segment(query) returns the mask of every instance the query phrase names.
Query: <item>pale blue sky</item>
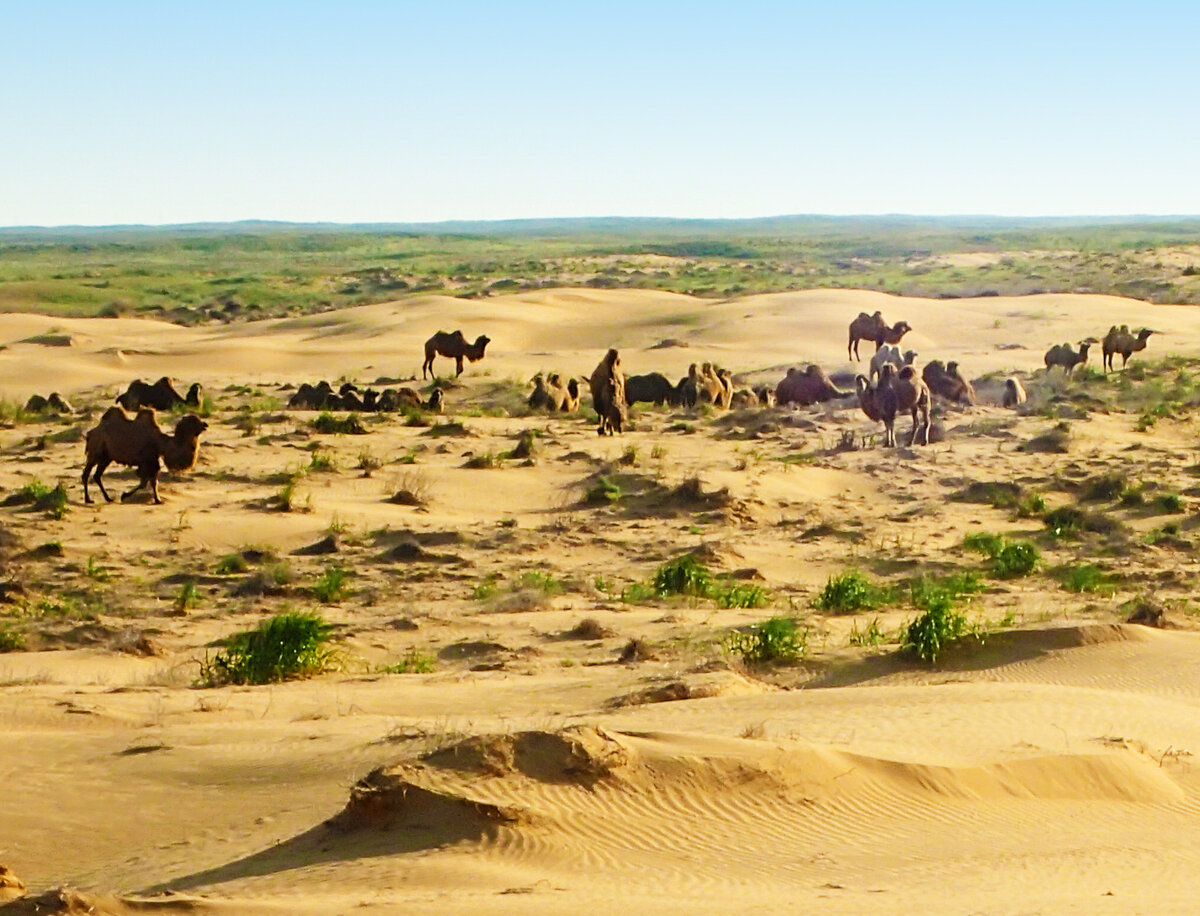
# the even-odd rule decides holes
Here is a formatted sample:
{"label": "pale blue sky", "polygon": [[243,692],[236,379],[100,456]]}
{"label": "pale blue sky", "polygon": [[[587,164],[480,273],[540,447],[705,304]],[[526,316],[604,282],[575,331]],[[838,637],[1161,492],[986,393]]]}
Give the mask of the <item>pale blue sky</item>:
{"label": "pale blue sky", "polygon": [[693,3],[237,2],[0,2],[0,225],[148,223],[243,219],[393,221],[607,215],[734,217],[789,213],[1200,214],[1197,42],[1200,38],[1200,4],[1189,2],[958,2]]}

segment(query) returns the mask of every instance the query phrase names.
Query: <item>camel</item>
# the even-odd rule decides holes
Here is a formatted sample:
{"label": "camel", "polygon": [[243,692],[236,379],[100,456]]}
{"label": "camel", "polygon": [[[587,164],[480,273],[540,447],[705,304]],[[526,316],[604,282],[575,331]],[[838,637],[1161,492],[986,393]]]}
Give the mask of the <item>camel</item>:
{"label": "camel", "polygon": [[716,405],[728,409],[731,404],[734,390],[731,371],[723,368],[717,368],[716,373],[717,377],[722,386],[722,393]]}
{"label": "camel", "polygon": [[848,359],[852,357],[861,361],[858,346],[860,340],[870,340],[876,342],[876,351],[884,344],[898,344],[905,334],[912,329],[906,321],[897,322],[892,328],[888,326],[879,310],[872,315],[862,312],[849,324]]}
{"label": "camel", "polygon": [[977,400],[974,388],[970,381],[963,377],[955,360],[943,365],[940,360],[933,360],[925,366],[922,375],[923,380],[933,393],[949,401],[970,406],[977,404]]}
{"label": "camel", "polygon": [[754,389],[743,388],[734,392],[730,400],[730,407],[736,409],[747,409],[757,407],[775,407],[775,392],[765,386],[758,386]]}
{"label": "camel", "polygon": [[619,352],[614,348],[609,350],[593,372],[589,381],[594,407],[599,419],[598,434],[603,436],[623,432],[623,426],[627,419],[625,395],[625,380],[620,368]]}
{"label": "camel", "polygon": [[865,375],[860,374],[856,376],[856,391],[860,408],[869,419],[878,422],[883,418],[876,398],[877,390]]}
{"label": "camel", "polygon": [[1077,353],[1068,342],[1051,347],[1043,357],[1047,372],[1055,366],[1062,367],[1067,378],[1071,378],[1075,366],[1087,363],[1089,347],[1096,342],[1092,337],[1080,342]]}
{"label": "camel", "polygon": [[538,372],[533,378],[534,390],[529,396],[527,403],[529,408],[535,410],[553,409],[553,402],[545,380],[542,373]]}
{"label": "camel", "polygon": [[1019,379],[1014,376],[1010,376],[1005,381],[1005,388],[1002,402],[1004,407],[1009,408],[1014,408],[1026,402],[1027,398],[1026,392]]}
{"label": "camel", "polygon": [[175,389],[170,378],[163,376],[152,385],[137,379],[131,382],[127,390],[116,398],[116,403],[128,411],[136,411],[142,407],[150,407],[163,412],[180,406],[199,407],[202,389],[198,382],[189,387],[186,396],[181,396]]}
{"label": "camel", "polygon": [[916,351],[910,349],[901,354],[899,347],[893,344],[883,344],[871,358],[869,377],[872,381],[876,379],[882,366],[886,362],[891,362],[898,370],[906,365],[913,365],[917,355]]}
{"label": "camel", "polygon": [[775,392],[776,403],[781,406],[791,403],[807,406],[819,402],[847,396],[848,392],[838,389],[825,372],[817,365],[811,364],[802,372],[794,367],[789,368],[786,376],[777,386]]}
{"label": "camel", "polygon": [[776,397],[775,390],[766,385],[757,385],[753,390],[757,397],[761,406],[769,408],[776,406]]}
{"label": "camel", "polygon": [[629,376],[625,379],[625,396],[626,404],[630,406],[637,402],[653,403],[659,406],[670,403],[674,400],[675,389],[666,377],[656,371],[645,375]]}
{"label": "camel", "polygon": [[699,399],[700,378],[697,366],[694,362],[689,368],[688,375],[679,381],[675,391],[675,405],[685,407],[694,407]]}
{"label": "camel", "polygon": [[464,357],[472,363],[482,360],[485,354],[485,349],[490,340],[486,335],[480,335],[473,344],[467,342],[460,329],[452,333],[437,331],[424,345],[425,358],[422,368],[422,379],[427,378],[426,372],[433,373],[433,359],[438,355],[455,359],[456,365],[456,377],[462,374]]}
{"label": "camel", "polygon": [[32,395],[25,404],[24,410],[29,413],[55,413],[70,414],[74,412],[72,406],[62,398],[58,392],[53,392],[48,398],[38,394]]}
{"label": "camel", "polygon": [[701,367],[697,380],[697,402],[702,403],[709,403],[719,406],[725,392],[724,385],[718,376],[717,372],[712,363],[706,361]]}
{"label": "camel", "polygon": [[1114,368],[1113,363],[1113,357],[1119,353],[1123,357],[1123,370],[1131,354],[1146,349],[1148,337],[1155,332],[1143,327],[1136,336],[1131,333],[1127,325],[1118,326],[1113,325],[1105,336],[1102,343],[1102,362],[1105,373]]}
{"label": "camel", "polygon": [[873,401],[880,420],[885,425],[885,447],[896,447],[896,440],[894,426],[896,415],[903,412],[910,412],[913,420],[908,446],[914,446],[920,428],[922,444],[929,444],[932,400],[930,389],[910,365],[897,372],[894,366],[887,364],[882,369],[878,384],[875,389]]}
{"label": "camel", "polygon": [[167,435],[158,427],[154,410],[142,407],[132,419],[119,407],[110,407],[101,418],[99,424],[87,433],[85,440],[85,467],[82,475],[85,503],[92,503],[88,487],[89,476],[95,468],[93,479],[107,502],[113,501],[103,486],[102,474],[112,462],[136,468],[139,479],[138,485],[121,496],[123,502],[149,483],[155,505],[160,503],[157,484],[161,460],[171,472],[186,471],[194,466],[198,453],[199,437],[209,426],[194,414],[187,414],[178,421],[173,435]]}

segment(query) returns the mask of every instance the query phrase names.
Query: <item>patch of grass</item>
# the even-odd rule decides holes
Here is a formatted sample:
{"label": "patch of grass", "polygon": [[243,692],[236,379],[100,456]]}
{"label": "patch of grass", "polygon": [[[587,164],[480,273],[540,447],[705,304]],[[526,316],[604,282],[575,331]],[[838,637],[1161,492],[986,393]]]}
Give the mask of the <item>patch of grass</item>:
{"label": "patch of grass", "polygon": [[964,598],[979,593],[985,587],[976,572],[965,572],[942,577],[921,576],[911,580],[909,584],[912,604],[917,608],[927,610],[943,597],[956,604]]}
{"label": "patch of grass", "polygon": [[1090,532],[1102,534],[1109,534],[1119,529],[1122,524],[1102,512],[1085,511],[1073,506],[1063,506],[1043,514],[1043,522],[1052,538],[1059,539],[1076,537],[1083,532]]}
{"label": "patch of grass", "polygon": [[803,656],[807,649],[807,629],[801,627],[795,619],[788,617],[774,617],[743,630],[734,630],[725,637],[724,646],[727,651],[737,655],[748,665],[783,664],[793,662]]}
{"label": "patch of grass", "polygon": [[965,615],[955,609],[953,602],[945,593],[931,597],[926,612],[905,626],[901,640],[901,650],[910,652],[926,663],[936,663],[943,650],[951,643],[961,638],[970,631]]}
{"label": "patch of grass", "polygon": [[203,686],[264,684],[316,675],[328,669],[333,662],[333,653],[329,646],[331,627],[317,614],[301,612],[285,612],[269,619],[255,629],[235,634],[227,640],[224,649],[201,662],[200,681]]}
{"label": "patch of grass", "polygon": [[585,503],[592,504],[617,503],[623,496],[621,487],[609,477],[600,477],[593,485],[588,488],[585,494]]}
{"label": "patch of grass", "polygon": [[992,568],[992,575],[998,578],[1016,578],[1028,576],[1034,572],[1040,564],[1040,553],[1034,544],[1027,542],[1008,542],[1003,545],[998,553],[993,557]]}
{"label": "patch of grass", "polygon": [[249,567],[248,562],[241,552],[227,555],[218,560],[215,569],[216,575],[231,575],[246,572]]}
{"label": "patch of grass", "polygon": [[410,648],[399,661],[379,668],[380,673],[393,674],[424,674],[433,672],[435,668],[435,657],[424,654],[414,648]]}
{"label": "patch of grass", "polygon": [[483,581],[475,586],[472,592],[472,597],[476,600],[484,601],[489,599],[495,595],[498,589],[498,578],[494,573],[486,577]]}
{"label": "patch of grass", "polygon": [[1086,501],[1111,501],[1121,496],[1128,487],[1128,483],[1124,474],[1114,473],[1090,478],[1084,482],[1080,499]]}
{"label": "patch of grass", "polygon": [[1184,511],[1184,507],[1183,498],[1177,493],[1170,492],[1159,494],[1155,497],[1154,504],[1157,509],[1163,513],[1176,514]]}
{"label": "patch of grass", "polygon": [[1004,540],[1001,536],[987,532],[975,532],[967,535],[962,542],[964,548],[993,558],[1003,545]]}
{"label": "patch of grass", "polygon": [[652,600],[657,597],[654,587],[650,584],[642,582],[634,582],[623,588],[620,594],[620,599],[623,603],[636,604],[643,604]]}
{"label": "patch of grass", "polygon": [[0,653],[23,651],[26,647],[26,641],[24,635],[12,625],[8,623],[0,623]]}
{"label": "patch of grass", "polygon": [[492,451],[488,451],[473,456],[464,463],[463,467],[471,469],[493,469],[500,466],[500,459]]}
{"label": "patch of grass", "polygon": [[813,606],[819,610],[835,613],[852,613],[862,610],[873,610],[889,602],[893,597],[890,590],[873,582],[858,570],[851,570],[828,579],[819,595],[814,599]]}
{"label": "patch of grass", "polygon": [[853,625],[849,637],[849,646],[876,648],[887,640],[879,625],[879,620],[876,616],[865,629],[859,630],[856,620]]}
{"label": "patch of grass", "polygon": [[696,597],[708,597],[712,587],[711,574],[706,566],[689,553],[662,564],[656,571],[653,580],[654,591],[660,597],[667,597],[673,595],[686,595]]}
{"label": "patch of grass", "polygon": [[715,586],[712,590],[711,595],[719,607],[726,609],[748,609],[764,607],[770,603],[770,595],[766,589],[755,584],[739,583],[727,583],[722,585]]}
{"label": "patch of grass", "polygon": [[350,571],[338,564],[334,564],[325,568],[313,584],[311,588],[312,594],[323,603],[332,604],[340,601],[348,594],[348,581],[352,574]]}
{"label": "patch of grass", "polygon": [[414,448],[410,448],[407,452],[396,459],[395,463],[399,464],[412,465],[417,463],[417,450]]}
{"label": "patch of grass", "polygon": [[1144,505],[1145,501],[1145,497],[1142,485],[1130,486],[1123,489],[1119,495],[1118,500],[1123,507],[1131,508]]}
{"label": "patch of grass", "polygon": [[369,476],[382,466],[382,461],[375,456],[369,449],[364,449],[358,453],[358,459],[357,468],[363,471],[365,476]]}
{"label": "patch of grass", "polygon": [[1071,592],[1096,594],[1109,597],[1117,592],[1116,580],[1107,572],[1092,564],[1076,564],[1056,567],[1048,573],[1060,583],[1063,588]]}
{"label": "patch of grass", "polygon": [[85,570],[85,575],[92,580],[99,582],[108,582],[111,578],[111,571],[99,564],[94,556],[89,556]]}
{"label": "patch of grass", "polygon": [[184,612],[198,603],[200,598],[200,593],[194,581],[187,581],[182,584],[173,602],[177,612]]}
{"label": "patch of grass", "polygon": [[338,470],[336,458],[330,453],[319,451],[314,451],[310,459],[310,462],[306,469],[310,472],[332,472]]}
{"label": "patch of grass", "polygon": [[310,422],[310,426],[319,433],[328,434],[363,435],[367,433],[358,417],[353,414],[348,414],[340,418],[326,412],[321,414]]}
{"label": "patch of grass", "polygon": [[1040,516],[1046,511],[1046,503],[1044,498],[1041,494],[1035,493],[1029,493],[1017,503],[1015,510],[1016,518],[1031,518]]}
{"label": "patch of grass", "polygon": [[639,460],[639,454],[636,446],[630,445],[624,451],[618,459],[619,464],[627,466],[633,466],[637,464]]}
{"label": "patch of grass", "polygon": [[564,590],[563,583],[548,573],[537,570],[529,570],[521,573],[512,583],[512,590],[533,589],[548,595],[559,594]]}

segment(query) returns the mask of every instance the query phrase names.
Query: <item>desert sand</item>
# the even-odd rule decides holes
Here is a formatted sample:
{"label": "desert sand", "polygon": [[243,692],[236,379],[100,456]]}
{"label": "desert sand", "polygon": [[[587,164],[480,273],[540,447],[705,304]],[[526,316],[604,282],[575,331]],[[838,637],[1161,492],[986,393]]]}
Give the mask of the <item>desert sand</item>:
{"label": "desert sand", "polygon": [[[0,493],[64,479],[71,503],[62,520],[17,507],[0,509],[15,605],[33,619],[26,650],[0,654],[0,860],[30,891],[0,913],[798,913],[1168,913],[1194,910],[1200,850],[1200,626],[1178,609],[1164,629],[1128,623],[1121,603],[1144,593],[1182,609],[1197,569],[1195,550],[1142,542],[1162,517],[1115,509],[1131,539],[1124,554],[1076,541],[1045,548],[1050,564],[1100,556],[1124,576],[1114,595],[1071,594],[1046,576],[989,582],[967,609],[972,619],[999,621],[984,643],[929,665],[847,640],[873,618],[889,633],[915,615],[911,608],[826,616],[810,605],[827,578],[855,565],[883,578],[979,567],[959,545],[974,530],[1037,537],[1042,522],[951,497],[973,481],[1019,481],[1055,504],[1069,499],[1053,482],[1117,471],[1184,494],[1183,532],[1194,527],[1194,427],[1166,418],[1144,431],[1133,414],[1097,411],[1073,420],[1065,454],[1018,449],[1055,421],[997,407],[1000,376],[1016,371],[1038,392],[1045,348],[1127,323],[1161,332],[1133,362],[1200,353],[1200,310],[1083,294],[934,301],[832,289],[712,301],[659,292],[556,290],[476,300],[432,296],[293,319],[186,328],[145,320],[0,315],[0,393],[13,401],[58,390],[91,415],[0,429]],[[887,451],[851,399],[814,407],[731,413],[641,409],[625,436],[597,438],[591,416],[496,415],[538,370],[586,377],[609,346],[619,347],[626,372],[682,376],[693,361],[729,366],[742,384],[777,383],[789,366],[816,361],[836,375],[861,369],[846,359],[846,325],[860,310],[913,324],[904,347],[959,364],[980,383],[981,405],[938,409],[944,441]],[[164,504],[81,504],[82,431],[132,378],[201,381],[215,404],[196,470],[160,482]],[[455,328],[493,338],[486,356],[448,390],[444,436],[395,416],[365,420],[367,436],[319,435],[306,425],[316,414],[280,408],[298,382],[419,378],[424,339]],[[196,687],[199,664],[216,640],[288,607],[320,610],[337,628],[340,669],[312,679],[258,687]],[[684,551],[771,591],[771,608],[721,610],[708,601],[620,601],[619,591]],[[802,615],[809,629],[808,657],[783,669],[748,669],[721,647],[721,634],[776,614]],[[218,576],[218,559],[251,546],[287,561],[295,578],[275,591],[240,588],[256,571]],[[353,571],[349,596],[322,606],[302,587],[333,561]],[[307,467],[317,446],[334,468],[297,475],[295,511],[271,508],[281,474]],[[523,430],[541,431],[533,462],[501,458],[478,470],[467,460],[509,451]],[[600,475],[620,480],[626,498],[608,505],[583,500]],[[412,650],[437,660],[431,674],[381,674]],[[94,595],[87,614],[65,614],[55,601],[66,590]],[[529,570],[563,584],[547,594],[520,587]],[[200,588],[195,606],[178,608],[173,597],[188,579]],[[333,533],[335,554],[295,554]],[[398,488],[421,491],[419,507],[388,501]],[[109,489],[128,489],[132,474],[114,468]],[[633,638],[648,651],[620,661]]]}

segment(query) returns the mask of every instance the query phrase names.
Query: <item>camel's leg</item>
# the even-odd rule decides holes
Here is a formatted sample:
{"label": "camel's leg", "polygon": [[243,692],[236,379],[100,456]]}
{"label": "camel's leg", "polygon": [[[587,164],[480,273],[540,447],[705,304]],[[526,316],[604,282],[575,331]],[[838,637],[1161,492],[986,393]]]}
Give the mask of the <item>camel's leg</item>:
{"label": "camel's leg", "polygon": [[460,355],[455,358],[456,360],[456,378],[462,374],[463,368],[463,357]]}
{"label": "camel's leg", "polygon": [[1122,353],[1123,359],[1123,370],[1126,368],[1128,359],[1130,354]]}
{"label": "camel's leg", "polygon": [[90,461],[85,464],[82,476],[82,484],[85,500],[85,504],[92,504],[88,489],[88,484],[89,476],[94,465]]}
{"label": "camel's leg", "polygon": [[95,471],[92,479],[98,486],[102,495],[106,501],[111,503],[113,500],[103,485],[102,474],[107,468],[111,462],[106,458],[102,458],[96,465]]}
{"label": "camel's leg", "polygon": [[852,352],[855,344],[856,344],[856,340],[851,333],[848,344],[848,360],[852,358],[853,354]]}

